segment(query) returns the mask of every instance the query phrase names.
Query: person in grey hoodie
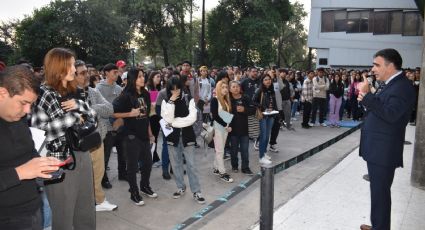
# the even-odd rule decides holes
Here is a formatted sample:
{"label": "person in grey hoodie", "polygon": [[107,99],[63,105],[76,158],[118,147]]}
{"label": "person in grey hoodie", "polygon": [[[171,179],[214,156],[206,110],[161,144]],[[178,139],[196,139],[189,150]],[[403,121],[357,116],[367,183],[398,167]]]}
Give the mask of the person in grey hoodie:
{"label": "person in grey hoodie", "polygon": [[[109,119],[101,118],[106,120],[105,123],[108,124],[107,133],[103,141],[104,145],[105,159],[105,169],[107,169],[108,164],[111,152],[113,147],[116,146],[118,158],[118,180],[126,180],[126,170],[125,153],[122,145],[121,144],[121,137],[120,133],[118,129],[120,123],[123,124],[122,119],[114,119],[113,117],[107,118]],[[118,75],[118,67],[114,64],[110,63],[104,66],[104,70],[106,79],[102,80],[97,84],[96,88],[108,102],[112,103],[114,99],[118,97],[121,93],[122,89],[116,82]],[[102,180],[102,186],[107,189],[113,188],[109,181],[106,171]]]}

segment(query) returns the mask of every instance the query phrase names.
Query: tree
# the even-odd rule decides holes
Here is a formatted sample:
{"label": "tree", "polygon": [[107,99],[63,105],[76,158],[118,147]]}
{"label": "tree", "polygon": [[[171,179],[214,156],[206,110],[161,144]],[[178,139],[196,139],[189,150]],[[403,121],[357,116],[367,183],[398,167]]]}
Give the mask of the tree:
{"label": "tree", "polygon": [[250,65],[268,65],[273,62],[276,55],[276,51],[273,47],[273,40],[278,37],[279,26],[282,21],[287,21],[291,16],[292,12],[289,0],[228,0],[220,2],[220,5],[213,10],[208,18],[208,33],[207,35],[211,60],[215,64],[221,65],[228,64],[232,64],[245,66]]}
{"label": "tree", "polygon": [[290,68],[296,67],[298,69],[306,69],[308,64],[307,49],[306,51],[307,35],[303,23],[302,23],[307,14],[304,10],[303,5],[297,2],[295,2],[292,6],[293,13],[289,21],[283,21],[280,26],[279,32],[279,36],[277,40],[277,60],[276,64],[279,66],[284,66]]}
{"label": "tree", "polygon": [[32,15],[22,20],[16,29],[16,37],[17,45],[22,55],[30,60],[37,66],[42,66],[43,58],[47,51],[55,47],[66,47],[75,51],[77,57],[95,65],[102,65],[109,62],[114,62],[119,59],[126,59],[129,53],[129,48],[128,41],[131,39],[130,28],[126,17],[119,16],[110,5],[95,1],[58,1],[52,2],[47,6],[34,11]]}
{"label": "tree", "polygon": [[[160,54],[156,51],[161,50],[164,60],[164,64],[167,65],[181,61],[190,57],[190,45],[187,25],[184,20],[185,15],[190,9],[191,0],[158,0],[154,1],[144,0],[133,0],[131,1],[127,1],[122,5],[121,10],[124,14],[128,15],[129,19],[137,32],[143,35],[138,41],[141,48],[154,57]],[[157,46],[155,47],[147,47],[149,46]]]}

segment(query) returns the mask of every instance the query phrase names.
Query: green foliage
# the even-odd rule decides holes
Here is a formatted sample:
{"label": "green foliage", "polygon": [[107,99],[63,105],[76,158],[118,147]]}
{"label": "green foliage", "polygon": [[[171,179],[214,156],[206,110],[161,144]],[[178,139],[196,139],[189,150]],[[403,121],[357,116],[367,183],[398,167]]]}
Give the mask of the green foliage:
{"label": "green foliage", "polygon": [[285,67],[300,69],[307,69],[308,64],[307,49],[306,51],[307,35],[303,23],[303,21],[307,14],[304,10],[303,5],[297,2],[292,5],[293,13],[291,17],[288,22],[284,22],[280,25],[279,32],[279,37],[277,41],[276,48],[278,51],[278,56],[277,65]]}
{"label": "green foliage", "polygon": [[273,47],[273,40],[277,38],[279,34],[279,28],[281,23],[288,20],[292,15],[292,11],[291,6],[288,0],[273,0],[269,1],[259,0],[228,0],[221,1],[219,6],[212,11],[208,18],[208,30],[207,35],[209,47],[208,51],[211,58],[211,62],[215,65],[224,65],[229,64],[246,66],[249,65],[268,65],[273,62],[276,55],[276,51]]}
{"label": "green foliage", "polygon": [[128,3],[121,8],[121,11],[128,16],[130,21],[138,33],[143,34],[137,41],[142,51],[146,53],[150,56],[155,57],[161,54],[163,55],[165,65],[179,62],[190,57],[190,38],[188,32],[188,26],[184,19],[186,14],[190,8],[191,0],[158,0],[154,1],[144,0],[133,0],[131,1],[125,1]]}
{"label": "green foliage", "polygon": [[33,12],[32,16],[26,18],[17,26],[16,31],[17,44],[20,49],[21,55],[29,59],[37,66],[42,66],[43,58],[47,51],[55,47],[66,47],[75,51],[77,57],[95,65],[102,65],[109,62],[114,62],[119,59],[124,59],[129,55],[128,42],[131,37],[129,31],[129,25],[126,18],[119,15],[110,7],[102,2],[92,1],[58,1],[52,2],[47,6]]}

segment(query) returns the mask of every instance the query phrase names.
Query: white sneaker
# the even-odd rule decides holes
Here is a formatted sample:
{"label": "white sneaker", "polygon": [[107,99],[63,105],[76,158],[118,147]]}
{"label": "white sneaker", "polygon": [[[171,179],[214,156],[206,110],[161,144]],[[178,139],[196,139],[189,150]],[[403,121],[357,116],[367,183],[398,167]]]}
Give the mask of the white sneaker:
{"label": "white sneaker", "polygon": [[265,152],[264,156],[267,160],[271,160],[271,156],[270,156],[266,153]]}
{"label": "white sneaker", "polygon": [[269,160],[264,156],[264,157],[259,160],[259,163],[262,164],[270,164],[273,162]]}
{"label": "white sneaker", "polygon": [[117,205],[109,203],[105,198],[104,202],[100,203],[101,204],[96,204],[96,212],[107,211],[113,211],[117,209],[118,207]]}
{"label": "white sneaker", "polygon": [[292,116],[291,121],[297,121],[297,118],[293,117]]}
{"label": "white sneaker", "polygon": [[323,127],[327,127],[328,126],[324,123],[319,124]]}
{"label": "white sneaker", "polygon": [[307,124],[312,127],[316,125],[310,122]]}

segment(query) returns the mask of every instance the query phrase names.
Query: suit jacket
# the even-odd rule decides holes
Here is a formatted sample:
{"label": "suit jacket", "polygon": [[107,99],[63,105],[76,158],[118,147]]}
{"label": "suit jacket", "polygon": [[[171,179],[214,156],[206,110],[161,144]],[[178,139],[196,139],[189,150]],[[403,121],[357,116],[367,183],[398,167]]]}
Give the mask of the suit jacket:
{"label": "suit jacket", "polygon": [[415,99],[413,86],[410,82],[402,73],[393,78],[378,94],[367,93],[360,104],[365,106],[368,112],[364,121],[361,132],[360,149],[360,155],[365,161],[383,166],[392,167],[403,167],[403,150],[406,124],[408,123]]}

